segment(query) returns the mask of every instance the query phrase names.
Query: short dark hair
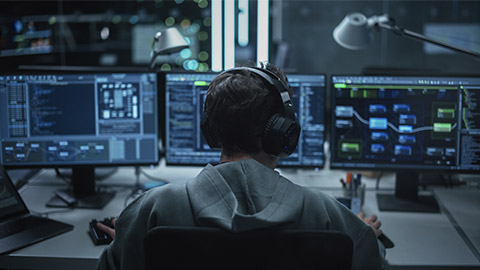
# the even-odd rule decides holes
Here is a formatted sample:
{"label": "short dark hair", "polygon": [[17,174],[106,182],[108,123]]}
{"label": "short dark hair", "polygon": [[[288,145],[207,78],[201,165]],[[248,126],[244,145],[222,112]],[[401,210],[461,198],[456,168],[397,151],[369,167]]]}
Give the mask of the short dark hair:
{"label": "short dark hair", "polygon": [[[238,71],[223,73],[214,79],[209,87],[205,102],[205,109],[208,115],[209,124],[227,156],[236,153],[243,153],[252,154],[257,153],[262,150],[258,144],[258,142],[262,135],[266,124],[269,118],[273,115],[282,111],[282,102],[277,89],[270,89],[271,85],[265,82],[263,78],[247,69]],[[274,73],[288,85],[288,81],[286,77],[279,69],[272,65],[268,64],[264,68]]]}

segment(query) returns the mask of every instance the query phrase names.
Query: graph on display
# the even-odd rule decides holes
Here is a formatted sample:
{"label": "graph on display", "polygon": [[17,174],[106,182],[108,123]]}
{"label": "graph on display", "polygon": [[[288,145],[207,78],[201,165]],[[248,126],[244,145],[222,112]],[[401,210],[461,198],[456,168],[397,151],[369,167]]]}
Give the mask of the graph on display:
{"label": "graph on display", "polygon": [[332,115],[332,166],[371,167],[440,168],[444,169],[465,170],[478,169],[480,149],[478,144],[480,132],[477,94],[480,79],[399,77],[392,77],[332,76],[334,111]]}

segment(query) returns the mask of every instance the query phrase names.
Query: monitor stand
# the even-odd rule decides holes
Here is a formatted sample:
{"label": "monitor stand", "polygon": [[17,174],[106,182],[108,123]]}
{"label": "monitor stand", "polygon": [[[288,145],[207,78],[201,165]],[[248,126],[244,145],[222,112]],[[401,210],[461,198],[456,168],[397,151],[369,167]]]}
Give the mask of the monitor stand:
{"label": "monitor stand", "polygon": [[438,213],[440,212],[438,204],[435,198],[431,195],[419,195],[418,193],[419,173],[403,172],[397,172],[396,177],[395,194],[383,194],[377,193],[377,201],[380,212],[381,211],[410,212]]}
{"label": "monitor stand", "polygon": [[71,184],[72,188],[59,190],[55,191],[55,195],[45,204],[49,207],[69,207],[80,208],[101,209],[114,197],[115,193],[114,191],[99,191],[95,189],[95,168],[92,166],[76,166],[72,168],[72,173]]}

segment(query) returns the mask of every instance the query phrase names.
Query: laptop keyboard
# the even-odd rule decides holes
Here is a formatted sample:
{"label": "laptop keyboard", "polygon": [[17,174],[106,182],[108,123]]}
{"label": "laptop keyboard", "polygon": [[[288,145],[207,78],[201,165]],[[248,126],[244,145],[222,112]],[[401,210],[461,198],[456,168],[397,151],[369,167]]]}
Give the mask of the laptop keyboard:
{"label": "laptop keyboard", "polygon": [[39,226],[49,222],[49,220],[48,219],[33,217],[35,216],[30,216],[28,217],[3,224],[0,224],[0,239],[14,234],[23,231],[27,230],[31,228]]}

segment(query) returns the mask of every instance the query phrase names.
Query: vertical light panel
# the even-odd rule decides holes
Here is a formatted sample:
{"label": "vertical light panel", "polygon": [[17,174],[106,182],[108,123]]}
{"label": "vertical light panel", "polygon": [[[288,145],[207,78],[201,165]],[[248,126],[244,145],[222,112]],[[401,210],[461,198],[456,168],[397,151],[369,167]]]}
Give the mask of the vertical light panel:
{"label": "vertical light panel", "polygon": [[225,0],[224,3],[225,7],[224,20],[225,24],[224,33],[224,68],[227,69],[233,68],[235,65],[235,16],[236,18],[235,9],[235,1],[231,0]]}
{"label": "vertical light panel", "polygon": [[257,22],[257,65],[259,66],[261,62],[265,61],[269,61],[269,39],[269,0],[258,0],[258,6],[257,15],[258,13]]}
{"label": "vertical light panel", "polygon": [[238,0],[238,7],[239,11],[238,16],[238,44],[243,47],[247,46],[249,42],[249,0]]}
{"label": "vertical light panel", "polygon": [[217,72],[222,70],[223,49],[222,48],[223,31],[222,26],[223,21],[222,14],[222,0],[212,0],[211,5],[212,13],[211,34],[212,46],[211,57],[212,61],[211,65],[212,70]]}

